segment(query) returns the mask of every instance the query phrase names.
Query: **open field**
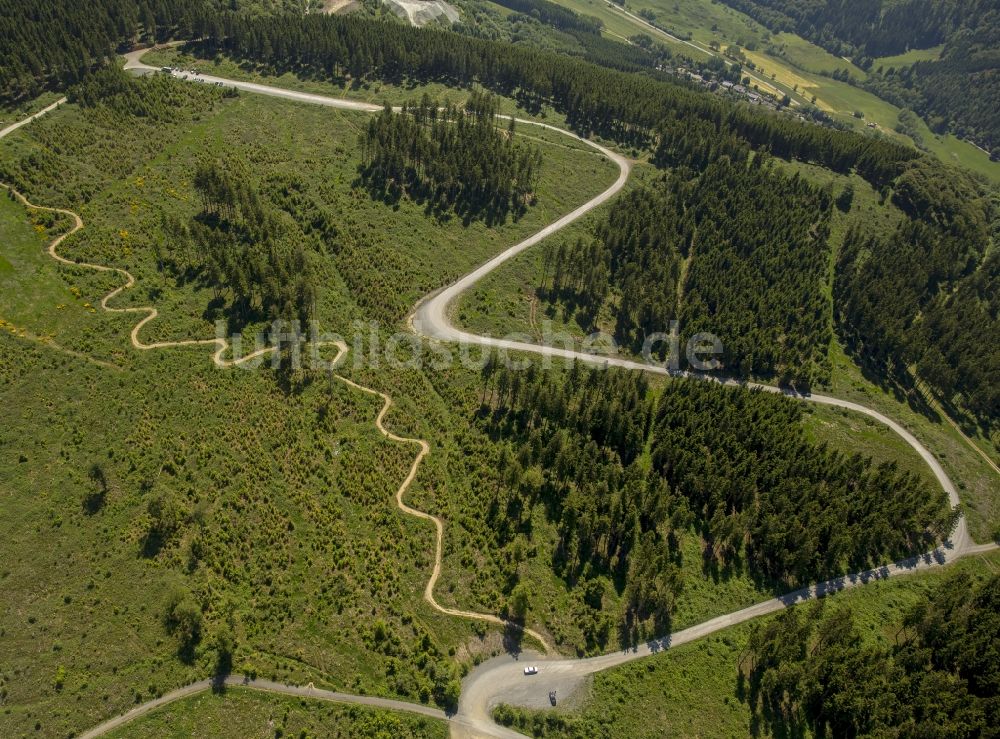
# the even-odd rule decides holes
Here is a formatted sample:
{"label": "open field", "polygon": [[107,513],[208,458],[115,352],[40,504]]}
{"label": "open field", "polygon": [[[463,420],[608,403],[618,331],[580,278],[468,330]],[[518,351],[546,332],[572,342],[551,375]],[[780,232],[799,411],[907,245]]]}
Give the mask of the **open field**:
{"label": "open field", "polygon": [[893,432],[870,418],[832,407],[807,405],[803,422],[812,440],[823,442],[847,455],[861,453],[870,456],[879,463],[891,462],[915,474],[932,490],[936,485],[936,480],[928,467],[913,451],[910,447]]}
{"label": "open field", "polygon": [[[543,736],[600,737],[623,736],[649,738],[667,736],[729,737],[750,735],[754,731],[749,706],[740,698],[737,675],[751,629],[764,622],[758,620],[667,651],[635,663],[596,674],[581,696],[574,696],[566,707],[550,711],[527,712],[530,730]],[[864,588],[828,597],[825,610],[849,604],[864,640],[891,646],[905,611],[947,578],[961,571],[982,579],[1000,570],[1000,555],[995,553],[960,562],[949,569],[870,584]]]}
{"label": "open field", "polygon": [[873,67],[876,69],[880,67],[888,68],[893,67],[898,68],[911,65],[917,62],[924,61],[934,61],[939,59],[944,47],[941,45],[925,49],[913,49],[901,54],[891,56],[877,57],[873,61]]}
{"label": "open field", "polygon": [[351,706],[347,707],[316,700],[297,699],[238,688],[230,688],[222,693],[204,693],[163,707],[108,734],[111,739],[130,739],[134,737],[203,736],[237,739],[253,736],[304,736],[352,739],[379,739],[386,737],[405,739],[444,739],[449,735],[445,723],[421,717],[412,717],[381,710]]}
{"label": "open field", "polygon": [[[148,355],[122,373],[4,334],[2,367],[4,407],[10,409],[2,432],[0,486],[5,493],[3,586],[6,596],[0,618],[0,640],[5,656],[5,712],[0,719],[6,735],[22,735],[39,721],[44,737],[77,732],[141,699],[213,672],[220,634],[232,635],[236,668],[274,678],[376,693],[428,699],[434,683],[412,671],[410,662],[388,671],[392,658],[372,640],[371,625],[381,619],[397,641],[392,654],[431,650],[440,677],[448,649],[479,643],[463,621],[441,617],[419,600],[430,565],[432,538],[426,526],[398,514],[390,494],[410,464],[409,450],[382,440],[371,425],[378,404],[339,384],[318,383],[299,393],[283,395],[270,372],[220,371],[198,361],[200,349]],[[189,657],[163,625],[173,592],[190,593],[205,605],[201,634]],[[176,517],[164,534],[158,517],[165,506]]]}

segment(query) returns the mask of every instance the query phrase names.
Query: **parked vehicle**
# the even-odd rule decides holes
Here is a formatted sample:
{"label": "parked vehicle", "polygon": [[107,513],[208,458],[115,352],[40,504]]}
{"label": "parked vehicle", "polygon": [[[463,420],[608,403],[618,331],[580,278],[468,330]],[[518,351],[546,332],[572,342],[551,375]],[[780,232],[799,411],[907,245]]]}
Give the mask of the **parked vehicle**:
{"label": "parked vehicle", "polygon": [[526,666],[524,669],[524,675],[534,675],[538,673],[538,666]]}

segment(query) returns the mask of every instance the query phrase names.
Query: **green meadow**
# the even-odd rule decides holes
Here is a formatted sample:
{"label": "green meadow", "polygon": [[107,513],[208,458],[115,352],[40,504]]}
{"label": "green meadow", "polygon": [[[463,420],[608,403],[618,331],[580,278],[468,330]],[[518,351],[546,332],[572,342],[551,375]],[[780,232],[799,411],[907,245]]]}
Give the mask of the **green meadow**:
{"label": "green meadow", "polygon": [[[55,263],[44,251],[50,240],[69,226],[68,219],[26,208],[4,196],[0,206],[0,320],[0,398],[6,420],[0,432],[0,488],[6,502],[0,536],[6,544],[0,580],[7,595],[0,611],[0,651],[11,657],[2,666],[3,734],[69,735],[225,665],[269,678],[434,703],[473,661],[500,648],[500,637],[434,611],[420,598],[433,561],[433,530],[425,523],[400,513],[392,496],[413,460],[413,448],[383,439],[373,422],[381,401],[317,370],[288,375],[265,362],[256,371],[215,368],[208,346],[139,351],[129,346],[129,332],[141,315],[101,311],[100,299],[122,282],[120,275]],[[111,307],[156,305],[160,316],[139,335],[143,342],[213,338],[213,290],[198,279],[181,278],[157,266],[165,216],[188,218],[198,210],[191,179],[200,158],[244,159],[262,192],[275,182],[293,181],[330,214],[355,250],[309,252],[322,279],[316,311],[322,327],[349,335],[353,321],[380,316],[383,340],[419,297],[599,192],[616,177],[616,168],[581,147],[524,127],[545,154],[536,205],[520,218],[494,227],[429,216],[418,203],[383,204],[355,186],[358,135],[365,116],[248,95],[235,97],[177,82],[173,110],[158,122],[70,104],[0,142],[0,168],[34,203],[75,209],[86,225],[59,248],[65,257],[126,268],[138,279]],[[402,433],[434,439],[435,448],[446,447],[460,422],[432,391],[421,371],[345,365],[344,372],[397,398],[386,424]],[[413,505],[448,513],[452,471],[436,459],[412,493]],[[201,615],[191,627],[178,628],[177,605],[194,601]],[[442,599],[468,602],[461,590]]]}

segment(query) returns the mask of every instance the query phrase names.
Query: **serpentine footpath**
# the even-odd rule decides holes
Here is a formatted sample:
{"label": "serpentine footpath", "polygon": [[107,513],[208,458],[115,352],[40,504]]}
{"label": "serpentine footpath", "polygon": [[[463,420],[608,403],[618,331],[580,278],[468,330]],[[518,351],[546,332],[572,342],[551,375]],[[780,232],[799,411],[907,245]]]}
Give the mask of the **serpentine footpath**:
{"label": "serpentine footpath", "polygon": [[[558,659],[531,655],[541,674],[526,678],[516,657],[500,656],[477,667],[465,679],[457,712],[450,716],[434,708],[396,700],[339,693],[309,686],[293,686],[232,675],[219,682],[207,680],[188,685],[148,702],[81,735],[89,739],[101,735],[164,704],[224,685],[408,712],[449,721],[453,737],[515,737],[521,735],[494,724],[489,711],[501,702],[537,708],[548,707],[548,691],[558,689],[562,696],[576,688],[590,674],[682,644],[745,621],[814,598],[881,579],[948,564],[964,556],[996,549],[996,543],[977,545],[970,538],[964,517],[960,515],[950,538],[932,552],[889,565],[819,583],[623,651],[587,659]],[[626,158],[594,142],[549,124],[517,119],[519,123],[542,127],[569,137],[595,149],[619,166],[619,176],[613,185],[583,205],[510,248],[446,288],[422,300],[409,318],[409,325],[418,334],[430,340],[463,342],[672,376],[692,376],[660,366],[625,359],[470,334],[452,326],[447,311],[458,296],[495,268],[609,200],[626,184],[631,170]],[[58,254],[57,248],[69,236],[84,227],[81,218],[70,210],[35,205],[4,184],[26,207],[63,214],[73,218],[73,228],[50,243],[47,253],[58,262],[121,275],[125,283],[107,294],[100,303],[107,312],[145,314],[131,330],[130,337],[134,349],[147,350],[214,344],[213,362],[220,367],[231,367],[275,351],[272,346],[237,360],[224,359],[230,345],[224,337],[144,344],[139,339],[140,330],[159,315],[155,306],[112,308],[107,303],[135,285],[135,278],[125,269],[72,261]],[[453,616],[487,621],[507,627],[521,628],[494,615],[451,609],[438,604],[433,592],[442,567],[443,523],[440,518],[405,505],[404,498],[431,446],[425,440],[402,437],[387,430],[383,423],[392,403],[390,396],[336,374],[336,378],[353,388],[380,397],[384,403],[374,422],[379,432],[392,441],[417,445],[420,449],[395,497],[401,512],[435,523],[436,535],[434,568],[423,593],[426,601],[438,611]],[[781,393],[802,401],[833,405],[867,415],[892,429],[924,459],[947,494],[953,507],[960,505],[956,489],[933,454],[899,424],[876,411],[851,402],[827,396],[803,394],[771,386],[693,375],[700,379]],[[378,105],[198,74],[173,73],[177,76],[232,87],[249,92],[359,112],[376,112],[383,109]],[[140,61],[144,50],[126,54],[126,68],[142,74],[156,70]],[[45,109],[0,131],[0,139],[65,102],[65,98]],[[523,630],[548,652],[555,652],[544,636],[527,628]],[[339,349],[331,370],[343,359],[349,349],[342,341],[326,343]]]}

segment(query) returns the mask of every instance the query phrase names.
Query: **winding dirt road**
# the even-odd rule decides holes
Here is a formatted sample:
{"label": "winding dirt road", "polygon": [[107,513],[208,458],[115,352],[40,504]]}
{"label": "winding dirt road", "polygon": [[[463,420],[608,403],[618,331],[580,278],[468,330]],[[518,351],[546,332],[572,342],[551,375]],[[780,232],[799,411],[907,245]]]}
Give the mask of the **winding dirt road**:
{"label": "winding dirt road", "polygon": [[[72,228],[52,241],[47,248],[48,254],[57,262],[70,266],[81,267],[100,272],[119,274],[124,280],[123,284],[105,295],[100,302],[102,309],[110,313],[127,314],[137,313],[146,315],[134,325],[130,333],[130,342],[135,349],[145,351],[159,349],[206,345],[212,345],[218,347],[212,359],[216,365],[222,368],[230,368],[270,354],[276,351],[276,347],[267,347],[235,360],[222,359],[231,346],[229,341],[223,338],[144,343],[140,341],[139,334],[143,327],[158,317],[158,310],[152,306],[117,308],[110,307],[107,303],[134,286],[136,281],[132,274],[125,269],[67,259],[58,253],[58,248],[64,240],[84,227],[81,217],[71,210],[36,205],[28,201],[19,191],[1,182],[0,186],[12,193],[16,199],[29,209],[51,212],[69,216],[75,222]],[[315,346],[336,346],[339,352],[330,365],[337,365],[348,350],[344,341],[322,342]],[[17,127],[10,127],[0,134],[0,138]]]}
{"label": "winding dirt road", "polygon": [[[539,658],[540,675],[525,678],[521,665],[512,657],[498,657],[477,667],[464,681],[458,713],[450,719],[454,736],[520,736],[493,723],[489,710],[500,702],[533,707],[548,706],[548,691],[557,685],[562,694],[580,684],[587,675],[685,643],[730,626],[817,597],[877,580],[944,565],[961,557],[994,549],[997,544],[975,545],[969,536],[964,518],[960,517],[950,539],[932,552],[894,564],[824,582],[737,611],[625,651],[582,660]],[[613,151],[554,126],[517,119],[522,123],[544,127],[575,139],[594,148],[619,166],[619,178],[606,191],[527,239],[515,245],[451,285],[421,302],[409,319],[414,332],[433,340],[465,342],[596,364],[677,376],[689,376],[663,367],[618,357],[606,357],[577,351],[474,335],[453,327],[448,319],[448,308],[460,294],[497,267],[612,198],[626,184],[630,169],[628,161]],[[101,307],[112,313],[145,313],[129,334],[134,348],[144,350],[200,345],[216,345],[213,361],[220,367],[231,367],[275,350],[272,346],[237,360],[222,359],[230,345],[224,338],[142,344],[139,331],[158,315],[155,307],[110,308],[107,303],[136,284],[133,276],[124,269],[70,261],[56,251],[65,238],[84,227],[78,215],[67,210],[36,206],[14,191],[19,200],[28,207],[65,214],[75,219],[73,229],[50,243],[49,254],[59,262],[122,275],[125,283],[102,298]],[[337,375],[338,379],[358,390],[381,397],[384,402],[374,424],[390,440],[419,446],[419,451],[395,498],[402,512],[434,523],[436,531],[435,564],[423,596],[434,607],[445,614],[509,625],[496,616],[445,608],[436,602],[433,591],[441,570],[443,525],[440,519],[405,504],[404,497],[430,447],[426,440],[401,437],[385,429],[383,421],[392,404],[390,396]],[[792,396],[803,401],[837,406],[870,416],[897,432],[929,465],[954,506],[958,505],[958,493],[936,458],[902,426],[874,410],[846,401],[821,395],[803,395],[770,386],[711,379],[726,385],[740,384]],[[225,682],[285,694],[364,704],[446,718],[441,712],[416,704],[259,681],[246,684],[241,676],[232,676]],[[375,112],[381,106],[204,75],[186,75],[207,83],[217,83],[256,93],[349,110]],[[212,683],[207,680],[178,690],[141,706],[82,735],[90,739],[161,705],[210,688]],[[142,51],[128,55],[126,68],[146,72],[155,70],[141,62]],[[0,138],[56,107],[58,103],[0,132]],[[334,342],[339,352],[331,367],[343,358],[348,348],[341,342]],[[540,634],[527,630],[548,652],[552,648]]]}

